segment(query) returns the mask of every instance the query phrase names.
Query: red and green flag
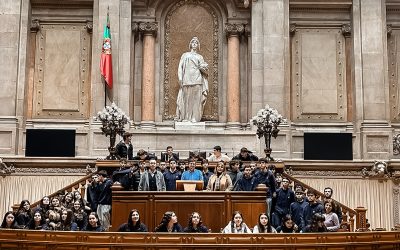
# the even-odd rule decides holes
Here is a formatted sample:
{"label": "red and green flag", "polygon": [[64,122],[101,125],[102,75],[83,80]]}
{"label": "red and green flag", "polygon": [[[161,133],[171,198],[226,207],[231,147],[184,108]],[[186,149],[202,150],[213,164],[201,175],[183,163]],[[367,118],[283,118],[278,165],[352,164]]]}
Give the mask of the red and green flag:
{"label": "red and green flag", "polygon": [[112,89],[113,83],[112,63],[111,44],[110,22],[109,19],[109,11],[107,11],[107,22],[104,28],[102,49],[100,65],[101,74],[107,85],[109,89]]}

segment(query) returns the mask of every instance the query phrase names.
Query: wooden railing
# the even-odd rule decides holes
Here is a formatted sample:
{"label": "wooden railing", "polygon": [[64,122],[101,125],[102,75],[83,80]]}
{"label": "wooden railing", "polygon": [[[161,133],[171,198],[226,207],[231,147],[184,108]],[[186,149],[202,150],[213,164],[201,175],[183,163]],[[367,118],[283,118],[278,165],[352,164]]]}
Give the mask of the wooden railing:
{"label": "wooden railing", "polygon": [[172,234],[164,233],[116,233],[112,232],[102,233],[76,232],[44,231],[14,230],[0,230],[0,249],[52,249],[56,250],[61,249],[75,250],[90,249],[114,250],[119,249],[123,250],[130,249],[202,249],[283,249],[287,250],[314,249],[350,249],[355,250],[378,249],[400,249],[400,232],[351,232],[329,233],[279,234],[223,234],[215,233],[193,234],[176,233]]}
{"label": "wooden railing", "polygon": [[[92,177],[94,173],[91,173],[74,182],[67,186],[47,196],[51,199],[53,197],[63,195],[67,193],[68,192],[70,192],[78,190],[83,198],[85,195],[86,190],[86,186],[88,179]],[[41,200],[31,203],[31,208],[33,208],[40,204]],[[19,208],[19,204],[15,204],[11,207],[15,211]]]}
{"label": "wooden railing", "polygon": [[[359,207],[355,209],[352,209],[336,200],[332,199],[333,200],[338,204],[339,204],[342,210],[342,218],[341,229],[344,230],[353,232],[354,231],[364,231],[367,229],[366,222],[366,209],[362,207]],[[304,187],[302,188],[315,190],[316,193],[321,197],[325,197],[324,193],[321,192],[308,185],[294,177],[284,172],[283,171],[282,176],[284,177],[295,183],[299,184]],[[357,217],[356,226],[355,223],[355,215]]]}

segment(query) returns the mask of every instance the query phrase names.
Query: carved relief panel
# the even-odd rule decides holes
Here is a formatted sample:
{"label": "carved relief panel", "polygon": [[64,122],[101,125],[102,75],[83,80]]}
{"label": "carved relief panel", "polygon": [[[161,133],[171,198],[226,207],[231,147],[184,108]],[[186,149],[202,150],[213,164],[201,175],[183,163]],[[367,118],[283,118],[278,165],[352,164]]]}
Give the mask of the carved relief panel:
{"label": "carved relief panel", "polygon": [[218,65],[219,37],[218,33],[219,27],[219,23],[218,18],[213,8],[205,2],[196,0],[184,0],[178,2],[171,7],[166,16],[164,31],[164,77],[163,75],[164,106],[163,119],[168,120],[174,119],[176,112],[176,101],[179,89],[179,85],[177,72],[180,59],[183,53],[189,51],[189,43],[192,37],[197,36],[200,41],[200,50],[197,52],[202,55],[204,59],[208,64],[208,77],[209,91],[203,114],[202,120],[218,120]]}
{"label": "carved relief panel", "polygon": [[39,118],[85,119],[89,116],[90,84],[90,76],[91,26],[84,23],[57,23],[49,24],[45,23],[40,25],[36,38],[35,65],[33,99],[33,109],[32,118]]}
{"label": "carved relief panel", "polygon": [[341,28],[302,28],[290,27],[293,35],[291,47],[292,61],[291,84],[293,105],[292,108],[293,120],[298,121],[329,121],[342,122],[346,121],[347,112],[346,87],[346,76],[345,39]]}

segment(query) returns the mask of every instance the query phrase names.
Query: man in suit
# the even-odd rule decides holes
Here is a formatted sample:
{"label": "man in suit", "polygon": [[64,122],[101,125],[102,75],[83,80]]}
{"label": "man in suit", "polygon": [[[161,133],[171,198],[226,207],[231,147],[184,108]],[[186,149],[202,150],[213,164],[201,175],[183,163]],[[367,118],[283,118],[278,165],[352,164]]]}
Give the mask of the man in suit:
{"label": "man in suit", "polygon": [[172,146],[168,146],[166,150],[166,153],[162,153],[161,156],[161,161],[164,162],[168,162],[172,159],[175,159],[177,162],[179,159],[179,154],[177,154],[173,152],[173,148]]}
{"label": "man in suit", "polygon": [[138,191],[166,191],[166,187],[164,177],[162,173],[160,171],[156,170],[156,161],[153,157],[149,162],[149,168],[141,177],[139,184]]}

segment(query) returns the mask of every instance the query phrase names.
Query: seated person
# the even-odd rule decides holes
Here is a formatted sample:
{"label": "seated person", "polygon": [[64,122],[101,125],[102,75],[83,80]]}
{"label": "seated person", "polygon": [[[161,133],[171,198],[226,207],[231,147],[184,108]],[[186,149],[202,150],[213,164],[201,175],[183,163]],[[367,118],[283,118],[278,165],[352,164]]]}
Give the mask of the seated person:
{"label": "seated person", "polygon": [[294,222],[290,214],[288,214],[284,216],[281,223],[281,226],[278,226],[276,229],[277,232],[280,233],[297,233],[298,231],[298,227]]}
{"label": "seated person", "polygon": [[221,149],[222,150],[220,146],[215,146],[212,154],[206,159],[210,162],[213,162],[211,161],[217,162],[222,160],[223,161],[230,161],[230,157],[229,157],[226,155],[221,153]]}
{"label": "seated person", "polygon": [[132,209],[129,214],[127,223],[122,224],[119,228],[118,231],[119,232],[146,232],[148,231],[146,225],[140,222],[140,218],[139,211],[136,209]]}
{"label": "seated person", "polygon": [[207,191],[231,191],[233,188],[232,182],[230,177],[226,172],[225,164],[223,161],[219,161],[217,165],[215,171],[215,172],[210,178],[208,182],[207,189]]}
{"label": "seated person", "polygon": [[33,219],[30,221],[29,225],[29,229],[34,230],[47,230],[47,225],[44,217],[39,210],[37,210],[34,212]]}
{"label": "seated person", "polygon": [[254,191],[258,185],[259,184],[257,178],[253,175],[252,174],[250,165],[246,164],[244,168],[243,176],[237,182],[236,191]]}
{"label": "seated person", "polygon": [[183,231],[189,233],[207,233],[208,231],[207,227],[205,227],[202,223],[201,217],[199,213],[197,212],[193,212],[189,218],[188,226],[186,228],[185,227]]}
{"label": "seated person", "polygon": [[133,157],[133,160],[148,161],[151,159],[153,159],[157,160],[157,157],[153,154],[151,154],[146,151],[142,149],[141,149],[137,152],[137,156]]}
{"label": "seated person", "polygon": [[182,227],[178,222],[178,220],[176,214],[172,211],[168,211],[166,212],[165,212],[161,221],[159,225],[155,228],[155,232],[167,232],[171,233],[176,232],[183,232]]}
{"label": "seated person", "polygon": [[260,213],[258,218],[258,222],[256,226],[254,227],[253,232],[254,233],[277,233],[276,229],[273,227],[271,225],[268,215],[265,213]]}
{"label": "seated person", "polygon": [[88,217],[88,222],[86,227],[83,231],[101,232],[104,232],[105,230],[101,225],[99,218],[96,212],[91,212]]}
{"label": "seated person", "polygon": [[179,153],[175,153],[173,152],[173,148],[172,146],[168,146],[165,153],[161,153],[161,161],[164,162],[169,162],[172,158],[176,160],[177,162],[179,159]]}
{"label": "seated person", "polygon": [[208,184],[209,179],[213,174],[210,170],[209,172],[208,165],[208,161],[207,159],[203,159],[202,164],[202,168],[203,178],[204,184],[203,189],[206,189]]}
{"label": "seated person", "polygon": [[183,172],[181,179],[182,180],[199,180],[203,181],[203,175],[201,171],[196,169],[196,161],[193,159],[189,159],[189,169]]}
{"label": "seated person", "polygon": [[309,225],[305,228],[305,232],[313,233],[316,232],[326,232],[328,231],[324,223],[325,219],[325,217],[324,215],[319,213],[315,213],[312,218],[311,224]]}
{"label": "seated person", "polygon": [[73,211],[70,209],[63,209],[61,213],[61,221],[59,230],[62,231],[77,231],[78,226],[77,225],[73,220]]}
{"label": "seated person", "polygon": [[119,158],[124,158],[128,160],[132,160],[133,158],[133,147],[131,143],[132,135],[131,133],[127,132],[126,131],[123,135],[123,140],[122,140],[115,146],[116,154]]}
{"label": "seated person", "polygon": [[30,202],[27,200],[22,200],[16,214],[16,221],[19,229],[24,229],[29,227],[29,224],[32,218],[32,211],[30,208]]}
{"label": "seated person", "polygon": [[251,231],[245,223],[244,223],[242,214],[238,211],[235,211],[232,216],[232,219],[225,228],[224,228],[222,233],[252,233]]}
{"label": "seated person", "polygon": [[258,161],[258,157],[256,156],[250,151],[245,147],[243,147],[242,149],[241,147],[240,153],[236,155],[232,158],[232,160],[249,161]]}
{"label": "seated person", "polygon": [[0,227],[0,228],[11,229],[16,229],[18,228],[17,225],[14,214],[12,211],[8,211],[4,216],[2,223]]}
{"label": "seated person", "polygon": [[72,209],[73,213],[74,222],[77,224],[78,230],[82,231],[87,225],[88,220],[87,215],[87,214],[81,201],[82,200],[76,200],[75,202],[74,200],[74,205]]}

